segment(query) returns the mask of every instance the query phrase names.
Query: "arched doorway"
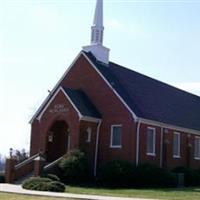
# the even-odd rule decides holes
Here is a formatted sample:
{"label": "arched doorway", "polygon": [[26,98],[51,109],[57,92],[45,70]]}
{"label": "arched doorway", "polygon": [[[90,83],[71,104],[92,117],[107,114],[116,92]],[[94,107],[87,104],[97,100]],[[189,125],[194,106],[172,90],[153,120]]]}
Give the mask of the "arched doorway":
{"label": "arched doorway", "polygon": [[60,121],[55,121],[50,128],[48,132],[47,143],[46,158],[48,162],[51,162],[57,159],[67,153],[69,142],[69,128],[66,122],[64,121],[58,120]]}

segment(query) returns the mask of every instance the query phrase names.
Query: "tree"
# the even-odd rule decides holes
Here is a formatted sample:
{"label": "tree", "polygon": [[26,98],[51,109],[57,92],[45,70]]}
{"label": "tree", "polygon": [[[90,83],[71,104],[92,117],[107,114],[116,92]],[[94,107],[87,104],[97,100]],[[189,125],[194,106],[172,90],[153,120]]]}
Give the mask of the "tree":
{"label": "tree", "polygon": [[0,155],[0,171],[3,171],[5,166],[5,159],[1,153]]}
{"label": "tree", "polygon": [[10,149],[10,153],[9,151],[10,157],[15,159],[19,162],[21,162],[25,160],[29,157],[29,153],[24,149],[20,150],[17,149],[15,150],[11,148]]}

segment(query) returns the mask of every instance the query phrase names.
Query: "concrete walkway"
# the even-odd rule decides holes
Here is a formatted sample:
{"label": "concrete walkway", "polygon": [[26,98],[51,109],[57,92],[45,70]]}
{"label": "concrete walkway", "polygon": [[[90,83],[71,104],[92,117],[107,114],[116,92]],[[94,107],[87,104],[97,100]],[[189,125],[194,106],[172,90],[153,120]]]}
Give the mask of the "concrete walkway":
{"label": "concrete walkway", "polygon": [[[45,196],[56,197],[65,198],[69,198],[87,200],[146,200],[148,199],[138,198],[132,198],[114,197],[106,196],[88,195],[79,194],[65,193],[48,192],[34,191],[30,190],[26,190],[21,187],[21,185],[7,184],[0,184],[0,192],[4,192],[20,194],[32,195]],[[150,200],[149,198],[148,200]]]}

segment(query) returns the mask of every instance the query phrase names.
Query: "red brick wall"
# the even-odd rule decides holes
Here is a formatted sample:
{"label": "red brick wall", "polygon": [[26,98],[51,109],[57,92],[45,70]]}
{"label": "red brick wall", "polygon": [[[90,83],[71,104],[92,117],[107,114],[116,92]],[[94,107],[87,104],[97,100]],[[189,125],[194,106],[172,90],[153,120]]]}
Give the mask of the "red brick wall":
{"label": "red brick wall", "polygon": [[34,161],[31,162],[23,166],[16,170],[15,171],[15,180],[17,180],[27,175],[33,171],[34,167]]}
{"label": "red brick wall", "polygon": [[[97,129],[98,123],[82,121],[80,127],[80,150],[84,151],[86,154],[88,158],[90,165],[90,166],[94,167],[95,153],[96,147],[96,143]],[[87,128],[90,127],[91,129],[91,141],[89,142],[87,142]]]}
{"label": "red brick wall", "polygon": [[[101,164],[109,160],[116,159],[123,159],[135,162],[136,148],[136,125],[130,113],[124,105],[90,64],[82,54],[60,84],[62,86],[76,89],[80,89],[84,91],[102,115],[102,123],[100,128],[99,147],[98,162]],[[57,119],[64,119],[69,126],[72,134],[71,141],[71,148],[75,148],[84,147],[92,161],[94,159],[95,133],[91,144],[84,144],[84,138],[82,131],[89,125],[93,127],[95,132],[96,128],[94,124],[89,124],[83,122],[79,123],[77,114],[70,104],[62,94],[59,94],[51,104],[49,109],[45,112],[39,124],[36,119],[32,124],[31,149],[31,154],[35,153],[40,148],[45,151],[46,145],[46,139],[48,130],[52,124]],[[187,148],[188,138],[186,133],[181,133],[181,159],[174,159],[172,154],[173,134],[173,130],[169,130],[165,137],[171,142],[166,145],[167,157],[166,156],[167,162],[163,161],[163,164],[170,168],[182,165],[190,165],[194,167],[200,166],[200,161],[193,160],[193,146],[191,150],[190,162],[185,155],[187,152]],[[140,130],[140,141],[139,162],[151,162],[160,165],[160,153],[161,131],[161,127],[152,126],[156,128],[156,156],[146,156],[146,130],[148,125],[142,124]],[[122,124],[122,148],[116,149],[110,148],[111,124]],[[58,103],[62,103],[64,102],[66,106],[70,108],[70,111],[61,115],[52,115],[48,110]],[[192,134],[190,140],[194,137]]]}
{"label": "red brick wall", "polygon": [[[81,55],[60,85],[63,86],[72,88],[81,89],[86,93],[102,115],[102,124],[100,130],[100,136],[99,141],[100,145],[99,150],[99,161],[102,162],[113,159],[123,159],[130,160],[135,162],[135,130],[136,128],[132,117],[125,106],[121,102],[118,98],[108,86],[105,82],[91,66],[84,56]],[[35,119],[32,125],[31,148],[31,154],[36,153],[39,148],[45,151],[47,133],[49,128],[52,124],[56,117],[51,114],[47,110],[41,119],[39,124]],[[75,144],[72,144],[73,148],[78,146],[79,136],[78,131],[80,127],[78,122],[77,116],[73,109],[71,110],[70,115],[62,116],[66,121],[70,127],[73,133],[71,140]],[[111,125],[114,124],[122,124],[122,149],[114,149],[110,148],[110,143]],[[56,103],[60,103],[64,102],[67,103],[65,98],[59,95],[54,102],[51,103],[51,107]],[[68,101],[67,106],[71,106]],[[37,143],[41,140],[40,144]],[[93,151],[92,149],[87,151]]]}
{"label": "red brick wall", "polygon": [[31,138],[30,145],[30,156],[32,156],[38,153],[40,149],[40,143],[39,145],[40,135],[40,124],[38,120],[34,120],[32,124],[31,125],[31,136],[30,140]]}
{"label": "red brick wall", "polygon": [[[194,168],[199,168],[200,166],[200,161],[194,159],[194,139],[195,135],[175,130],[169,129],[164,129],[163,145],[163,152],[162,157],[163,159],[162,166],[167,168],[172,169],[179,166],[182,166]],[[160,165],[161,141],[161,128],[159,127],[145,124],[141,124],[140,133],[140,142],[139,161],[140,163],[145,162],[150,162],[155,164],[159,166]],[[157,155],[153,156],[147,155],[146,151],[147,131],[147,127],[152,127],[156,129],[156,146],[155,150]],[[180,134],[180,158],[174,158],[173,155],[173,136],[174,132],[179,132]],[[191,144],[190,150],[188,150],[189,148],[189,144]]]}
{"label": "red brick wall", "polygon": [[190,136],[189,141],[191,145],[191,156],[190,165],[194,168],[198,168],[196,169],[200,168],[200,160],[195,160],[194,157],[194,145],[195,135],[191,135],[191,138]]}
{"label": "red brick wall", "polygon": [[[100,130],[100,136],[99,158],[100,162],[102,162],[113,159],[126,159],[135,162],[135,127],[133,119],[127,108],[123,105],[119,99],[108,86],[95,70],[83,56],[81,56],[74,65],[69,72],[66,77],[61,83],[62,86],[80,89],[84,91],[88,96],[102,115],[102,124]],[[113,124],[122,124],[123,133],[122,134],[122,149],[114,149],[110,148],[110,143],[111,125]]]}
{"label": "red brick wall", "polygon": [[[34,120],[34,123],[32,124],[31,145],[31,156],[40,150],[41,150],[45,152],[47,147],[47,142],[48,132],[51,127],[56,120],[61,120],[65,121],[69,128],[70,132],[71,139],[70,148],[78,148],[79,146],[79,118],[77,113],[61,91],[60,91],[44,113],[40,121]],[[56,107],[54,106],[59,104],[64,104],[65,108],[69,109],[68,110],[67,112],[59,113],[54,113],[50,112]]]}

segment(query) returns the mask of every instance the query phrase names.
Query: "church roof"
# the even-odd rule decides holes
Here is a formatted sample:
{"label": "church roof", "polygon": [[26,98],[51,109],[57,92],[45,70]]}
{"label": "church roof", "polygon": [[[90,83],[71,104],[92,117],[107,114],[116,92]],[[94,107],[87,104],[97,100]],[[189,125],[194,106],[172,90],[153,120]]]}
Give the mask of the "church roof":
{"label": "church roof", "polygon": [[110,61],[108,66],[96,60],[94,56],[90,53],[86,53],[84,52],[98,70],[103,76],[117,92],[126,103],[129,107],[138,117],[151,120],[178,126],[195,130],[200,130],[200,97],[184,91],[139,73],[121,66]]}
{"label": "church roof", "polygon": [[93,104],[87,96],[82,90],[73,89],[64,87],[62,87],[64,91],[76,107],[83,116],[93,117],[96,118],[100,119],[101,117],[101,115]]}

